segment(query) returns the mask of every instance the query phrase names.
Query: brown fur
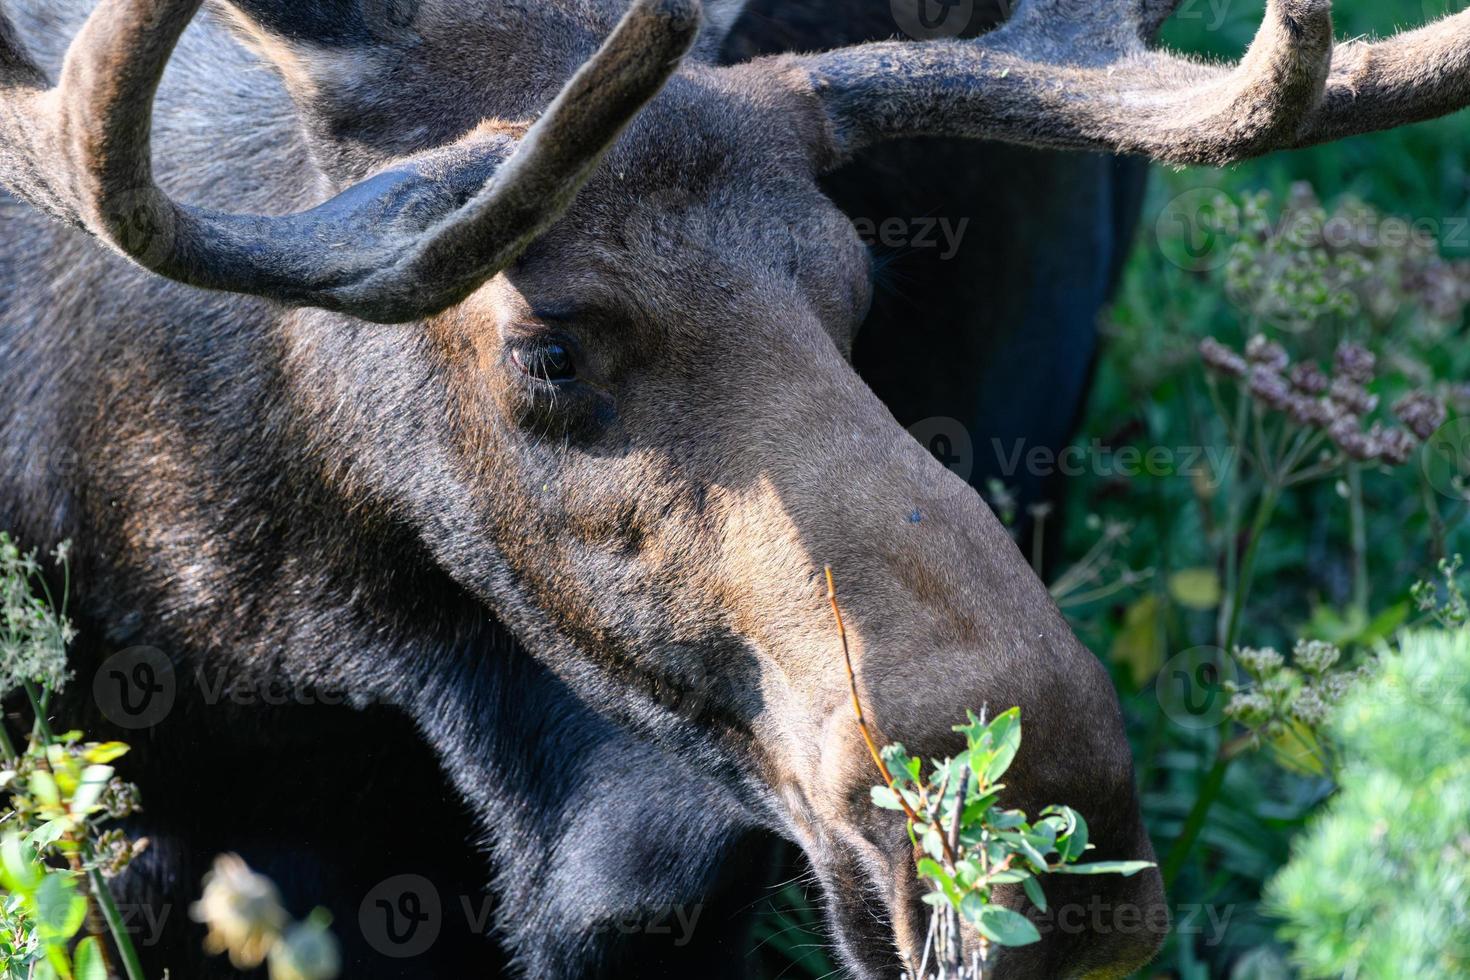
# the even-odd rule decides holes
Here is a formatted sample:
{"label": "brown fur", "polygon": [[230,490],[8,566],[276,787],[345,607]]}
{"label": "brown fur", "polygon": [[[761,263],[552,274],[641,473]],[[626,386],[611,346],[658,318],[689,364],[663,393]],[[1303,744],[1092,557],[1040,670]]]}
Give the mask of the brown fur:
{"label": "brown fur", "polygon": [[[65,117],[62,159],[84,161],[63,177],[39,170],[40,150],[14,143],[45,124],[32,59],[55,74],[62,25],[75,29],[84,5],[22,6],[0,25],[5,182],[20,194],[176,278],[384,319],[433,310],[406,329],[169,286],[0,200],[8,224],[33,252],[6,254],[6,318],[29,327],[0,336],[7,377],[39,371],[52,389],[100,377],[99,410],[78,428],[109,433],[116,451],[59,488],[18,464],[7,476],[18,522],[120,543],[92,575],[129,577],[199,645],[267,623],[240,656],[259,671],[347,672],[338,660],[304,663],[272,652],[318,641],[285,598],[262,585],[263,542],[309,532],[320,550],[282,557],[281,579],[312,582],[376,643],[402,625],[378,622],[395,570],[374,563],[382,538],[411,540],[430,568],[463,590],[584,701],[735,798],[746,818],[800,843],[821,878],[846,967],[857,977],[886,977],[921,944],[923,916],[903,826],[867,803],[874,776],[851,718],[819,570],[835,567],[869,713],[881,735],[928,757],[950,752],[966,709],[1022,707],[1026,744],[1008,781],[1014,806],[1069,802],[1088,816],[1100,858],[1149,858],[1117,701],[1105,672],[1076,639],[997,521],[971,490],[913,442],[850,368],[845,357],[869,300],[868,255],[816,179],[860,145],[895,134],[944,131],[1061,146],[1109,146],[1176,159],[1222,159],[1339,131],[1343,79],[1379,78],[1358,55],[1331,74],[1325,3],[1280,3],[1243,68],[1231,74],[1132,52],[1158,5],[1113,33],[1118,61],[1028,70],[1068,48],[1068,37],[1033,29],[1049,5],[985,40],[964,45],[889,45],[712,68],[710,32],[645,109],[644,87],[672,67],[623,61],[599,82],[530,124],[620,20],[617,3],[427,3],[415,24],[365,43],[299,37],[257,3],[224,7],[233,30],[277,68],[268,77],[211,25],[194,26],[159,97],[156,172],[171,195],[236,212],[292,213],[374,173],[411,173],[397,188],[427,194],[427,212],[393,216],[387,237],[409,248],[411,270],[346,297],[281,284],[293,265],[233,272],[199,235],[214,218],[182,224],[184,251],[137,255],[107,213],[107,185],[141,187],[138,103],[124,100],[121,116],[91,117],[125,66],[74,59],[67,79],[102,99]],[[1159,934],[1053,936],[1002,961],[1008,977],[1124,972],[1148,960]],[[1064,881],[1051,901],[1162,907],[1159,877]],[[212,418],[231,417],[254,457],[287,461],[281,474],[199,462]],[[524,376],[510,355],[550,336],[575,350],[579,381],[556,387]],[[47,432],[48,402],[13,396],[3,446],[79,437]],[[158,0],[107,0],[91,32],[135,30],[126,17],[187,7]],[[509,160],[472,202],[430,199],[441,184]],[[475,718],[475,703],[422,703],[398,689],[425,730],[439,717]],[[703,700],[691,718],[660,709],[658,691],[696,689]],[[1148,101],[1181,80],[1198,83],[1196,106]],[[456,236],[467,216],[493,224],[509,212],[506,236]],[[206,372],[213,344],[245,367],[233,379]],[[463,759],[445,762],[471,801],[478,776]],[[1423,83],[1387,74],[1384,104]],[[45,354],[70,335],[91,361]],[[182,380],[201,389],[180,409],[167,395]],[[1447,27],[1421,42],[1457,58]],[[626,21],[638,51],[658,23]],[[362,245],[313,238],[301,255]],[[1458,91],[1430,100],[1437,111],[1463,102]],[[1397,122],[1386,109],[1353,126]],[[108,341],[117,362],[98,370]],[[561,176],[538,184],[540,163]]]}

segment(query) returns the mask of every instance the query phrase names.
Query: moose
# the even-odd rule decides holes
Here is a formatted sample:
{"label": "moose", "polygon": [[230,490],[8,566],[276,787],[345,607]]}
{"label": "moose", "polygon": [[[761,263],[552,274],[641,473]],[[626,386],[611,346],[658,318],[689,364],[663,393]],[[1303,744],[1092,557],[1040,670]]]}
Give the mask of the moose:
{"label": "moose", "polygon": [[[1375,43],[1334,44],[1329,0],[1269,0],[1260,33],[1238,65],[1201,64],[1151,47],[1172,0],[1028,0],[1000,27],[971,40],[879,42],[717,63],[740,4],[673,0],[422,1],[408,6],[338,0],[151,0],[0,1],[1,371],[0,524],[33,544],[75,540],[76,681],[56,712],[136,746],[126,773],[144,787],[146,811],[130,827],[152,845],[119,883],[126,904],[173,916],[144,957],[150,972],[191,978],[231,975],[203,952],[183,913],[213,855],[234,849],[277,880],[294,908],[326,904],[341,928],[349,977],[739,976],[754,849],[771,834],[795,843],[812,867],[840,963],[855,978],[895,977],[924,943],[925,911],[903,822],[868,804],[874,774],[853,721],[821,573],[837,569],[864,706],[882,738],[943,758],[967,709],[1021,707],[1027,738],[1007,781],[1009,805],[1071,804],[1088,817],[1098,859],[1151,858],[1113,686],[979,497],[911,438],[848,363],[872,295],[871,256],[819,181],[872,146],[942,136],[1209,166],[1430,118],[1470,103],[1470,13]],[[1060,929],[999,959],[1001,977],[1121,976],[1147,962],[1163,936],[1155,930]],[[1049,883],[1052,905],[1163,911],[1159,875]],[[104,690],[147,657],[170,708],[141,726],[108,704]],[[607,924],[700,905],[697,940],[677,949]],[[369,927],[374,909],[431,917],[437,936],[410,949]],[[480,930],[443,925],[463,897],[489,894],[494,906]],[[292,697],[218,697],[217,676],[234,692],[290,690]],[[404,905],[386,887],[406,879],[422,901]]]}

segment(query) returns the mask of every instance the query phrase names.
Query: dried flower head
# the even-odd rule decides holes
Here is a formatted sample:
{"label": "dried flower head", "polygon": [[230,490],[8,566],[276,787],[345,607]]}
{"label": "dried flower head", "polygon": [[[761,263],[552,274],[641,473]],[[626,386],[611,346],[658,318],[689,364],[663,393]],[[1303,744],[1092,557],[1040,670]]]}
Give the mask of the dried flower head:
{"label": "dried flower head", "polygon": [[1333,401],[1354,414],[1361,416],[1367,415],[1374,411],[1378,404],[1378,397],[1370,393],[1360,383],[1340,377],[1332,380],[1330,388],[1330,397]]}
{"label": "dried flower head", "polygon": [[1286,411],[1291,405],[1294,395],[1285,378],[1275,370],[1264,366],[1258,366],[1251,369],[1248,382],[1250,393],[1255,400],[1275,411]]}
{"label": "dried flower head", "polygon": [[1257,334],[1248,341],[1245,353],[1247,360],[1256,365],[1278,372],[1285,371],[1290,363],[1289,355],[1280,344],[1270,340],[1263,335]]}
{"label": "dried flower head", "polygon": [[1396,428],[1385,432],[1380,442],[1380,457],[1382,461],[1392,466],[1402,466],[1410,461],[1418,447],[1414,437],[1406,430]]}
{"label": "dried flower head", "polygon": [[1324,698],[1317,687],[1309,685],[1300,690],[1293,699],[1291,709],[1293,717],[1304,725],[1314,728],[1323,724],[1330,714],[1331,706]]}
{"label": "dried flower head", "polygon": [[1267,721],[1272,716],[1272,705],[1269,699],[1261,694],[1253,691],[1235,694],[1225,708],[1226,715],[1236,721],[1248,727],[1256,727]]}
{"label": "dried flower head", "polygon": [[1202,360],[1211,371],[1224,376],[1236,378],[1244,377],[1248,369],[1247,361],[1230,348],[1212,337],[1208,337],[1200,342],[1199,349]]}
{"label": "dried flower head", "polygon": [[1280,653],[1273,648],[1246,648],[1236,647],[1235,658],[1248,673],[1259,679],[1274,673],[1284,665],[1284,659]]}
{"label": "dried flower head", "polygon": [[1330,380],[1324,372],[1316,365],[1309,362],[1302,362],[1294,365],[1290,373],[1290,379],[1294,388],[1301,393],[1312,396],[1320,396],[1328,390]]}
{"label": "dried flower head", "polygon": [[1345,415],[1332,423],[1328,430],[1329,436],[1335,445],[1353,460],[1360,462],[1367,462],[1377,458],[1382,448],[1374,437],[1361,429],[1360,422],[1356,417]]}
{"label": "dried flower head", "polygon": [[1335,370],[1338,375],[1361,385],[1366,385],[1374,380],[1376,373],[1376,355],[1361,345],[1345,342],[1337,348],[1335,356]]}
{"label": "dried flower head", "polygon": [[1429,394],[1422,392],[1414,392],[1399,400],[1394,406],[1393,410],[1396,417],[1421,441],[1427,441],[1446,422],[1447,410],[1443,403]]}
{"label": "dried flower head", "polygon": [[101,833],[96,841],[95,850],[97,864],[104,877],[110,879],[115,878],[122,874],[136,858],[144,852],[150,844],[146,837],[132,842],[123,830],[114,828]]}
{"label": "dried flower head", "polygon": [[1334,408],[1331,403],[1304,395],[1293,395],[1286,409],[1293,421],[1302,426],[1313,428],[1324,428],[1335,419]]}
{"label": "dried flower head", "polygon": [[1341,657],[1341,651],[1336,645],[1323,641],[1298,640],[1293,653],[1294,661],[1298,667],[1310,674],[1320,675],[1335,666]]}

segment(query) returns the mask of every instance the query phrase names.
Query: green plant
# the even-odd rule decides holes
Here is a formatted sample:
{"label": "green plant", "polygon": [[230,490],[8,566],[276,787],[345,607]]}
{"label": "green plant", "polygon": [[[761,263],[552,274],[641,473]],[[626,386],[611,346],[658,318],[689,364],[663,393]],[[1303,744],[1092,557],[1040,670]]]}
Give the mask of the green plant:
{"label": "green plant", "polygon": [[1245,682],[1228,681],[1222,686],[1230,698],[1225,715],[1246,729],[1245,740],[1254,749],[1270,743],[1287,766],[1322,775],[1333,775],[1337,768],[1337,752],[1323,730],[1330,712],[1371,669],[1365,665],[1352,670],[1338,669],[1343,651],[1327,642],[1302,640],[1296,644],[1290,665],[1276,649],[1237,648],[1234,659],[1244,671]]}
{"label": "green plant", "polygon": [[[1002,779],[1021,745],[1020,710],[1014,707],[989,722],[970,713],[968,723],[953,729],[965,735],[967,747],[959,756],[935,762],[926,776],[920,758],[911,756],[901,744],[890,745],[880,752],[887,783],[872,789],[873,804],[908,815],[908,831],[915,848],[917,874],[932,887],[923,900],[934,908],[928,939],[919,964],[911,971],[915,980],[925,980],[932,975],[965,980],[988,976],[992,946],[1023,946],[1041,940],[1037,928],[1021,913],[994,902],[997,886],[1019,883],[1028,899],[1044,912],[1048,905],[1040,878],[1048,874],[1134,874],[1154,865],[1147,861],[1078,862],[1089,848],[1087,822],[1068,806],[1049,805],[1033,823],[1023,811],[1001,807]],[[971,924],[982,938],[966,964],[960,942],[959,921]]]}
{"label": "green plant", "polygon": [[[1378,356],[1358,343],[1342,341],[1335,346],[1330,374],[1311,358],[1294,359],[1281,342],[1253,332],[1241,353],[1211,336],[1199,342],[1209,396],[1233,450],[1217,540],[1224,587],[1216,621],[1215,640],[1220,649],[1236,650],[1256,577],[1260,550],[1287,491],[1316,482],[1335,479],[1347,506],[1352,614],[1367,621],[1371,598],[1364,468],[1392,469],[1412,461],[1447,416],[1445,406],[1428,390],[1412,388],[1393,405],[1398,424],[1373,419],[1382,398],[1372,390],[1379,379]],[[1293,201],[1274,224],[1266,195],[1250,197],[1243,209],[1226,200],[1217,203],[1210,219],[1217,234],[1237,236],[1226,272],[1227,290],[1250,297],[1244,307],[1252,324],[1263,318],[1262,303],[1281,325],[1280,335],[1299,334],[1309,343],[1325,319],[1359,313],[1375,266],[1359,249],[1334,247],[1327,231],[1332,221],[1310,192],[1299,188]],[[1223,740],[1180,834],[1163,862],[1165,882],[1172,884],[1195,845],[1209,811],[1223,789],[1226,771],[1243,748],[1260,743],[1255,733],[1249,740]],[[1257,689],[1236,700],[1237,716],[1280,728],[1321,755],[1301,732],[1301,719],[1270,717],[1284,709],[1293,681],[1289,674],[1257,677]],[[1323,689],[1307,685],[1305,705]],[[1360,205],[1350,218],[1366,221]]]}
{"label": "green plant", "polygon": [[1465,820],[1470,804],[1470,630],[1409,634],[1368,682],[1358,687],[1334,713],[1330,726],[1345,756],[1340,792],[1295,844],[1292,859],[1267,888],[1269,908],[1284,919],[1280,934],[1292,944],[1295,961],[1305,975],[1315,977],[1449,977],[1470,975],[1470,841]]}
{"label": "green plant", "polygon": [[1452,559],[1444,558],[1439,563],[1439,571],[1442,584],[1426,581],[1417,582],[1411,592],[1418,610],[1432,617],[1442,626],[1448,629],[1463,628],[1470,624],[1470,602],[1458,577],[1463,566],[1463,557],[1457,553]]}
{"label": "green plant", "polygon": [[[66,617],[64,588],[60,606],[52,599],[35,552],[24,553],[6,533],[0,532],[0,671],[7,694],[21,687],[35,712],[34,728],[22,751],[0,725],[0,750],[6,763],[0,781],[8,800],[0,820],[0,883],[5,891],[0,921],[0,964],[6,978],[104,980],[116,971],[103,934],[110,934],[128,980],[142,980],[142,969],[106,880],[125,868],[147,842],[131,842],[117,830],[104,830],[106,823],[127,817],[138,808],[137,788],[117,778],[111,763],[128,751],[123,743],[83,743],[81,732],[53,733],[46,712],[52,693],[67,683],[66,648],[75,633]],[[64,544],[52,555],[67,581],[68,549]]]}
{"label": "green plant", "polygon": [[[1330,734],[1302,727],[1295,700],[1311,678],[1287,656],[1280,677],[1257,676],[1226,654],[1238,645],[1288,654],[1298,639],[1326,642],[1342,652],[1330,674],[1349,676],[1414,615],[1407,586],[1442,558],[1470,546],[1465,493],[1455,493],[1442,440],[1414,447],[1450,409],[1469,412],[1470,345],[1464,343],[1470,266],[1454,256],[1464,236],[1437,215],[1463,214],[1466,193],[1382,147],[1412,144],[1431,157],[1435,140],[1427,129],[1320,151],[1280,156],[1223,174],[1157,173],[1144,246],[1135,251],[1109,322],[1093,398],[1079,444],[1099,442],[1111,451],[1180,447],[1200,465],[1130,477],[1084,473],[1071,484],[1069,509],[1132,525],[1134,532],[1118,557],[1124,566],[1157,568],[1153,586],[1123,605],[1112,601],[1064,610],[1090,647],[1111,651],[1112,668],[1130,724],[1145,811],[1177,905],[1229,906],[1235,914],[1219,941],[1181,930],[1170,937],[1158,967],[1184,977],[1228,974],[1245,956],[1262,963],[1283,952],[1258,902],[1265,883],[1287,857],[1290,840],[1333,789],[1332,771],[1341,756]],[[1342,344],[1376,353],[1370,382],[1338,392],[1361,408],[1356,429],[1313,430],[1314,448],[1298,456],[1257,535],[1252,533],[1270,478],[1259,460],[1280,471],[1282,433],[1316,417],[1293,380],[1319,385],[1302,365],[1316,366],[1330,390]],[[1422,587],[1424,620],[1455,612],[1454,593],[1444,584]],[[1063,566],[1094,546],[1092,533],[1075,520],[1068,524]],[[1219,413],[1200,367],[1201,342],[1228,370],[1212,373]],[[1372,8],[1338,1],[1344,24],[1371,25]],[[1411,451],[1406,465],[1352,456],[1373,448]],[[1181,718],[1174,688],[1212,713]],[[1334,203],[1326,206],[1294,180],[1310,173]],[[1190,245],[1206,248],[1205,262],[1190,265]],[[1170,217],[1177,204],[1186,206],[1193,225]],[[1265,453],[1258,453],[1256,417],[1263,421]],[[1412,228],[1406,238],[1372,233]],[[1320,713],[1309,695],[1304,714]]]}
{"label": "green plant", "polygon": [[[1048,904],[1038,877],[1048,874],[1134,874],[1154,865],[1147,861],[1077,862],[1089,848],[1087,822],[1073,808],[1049,805],[1033,823],[1023,811],[1000,807],[1001,779],[1019,751],[1022,736],[1019,707],[1010,709],[989,722],[971,713],[967,724],[953,728],[966,736],[966,750],[957,756],[934,762],[926,777],[921,759],[909,755],[901,743],[878,749],[864,715],[831,567],[825,570],[828,594],[844,658],[856,723],[884,783],[871,789],[875,806],[904,813],[915,850],[917,875],[932,886],[923,900],[933,908],[928,936],[918,964],[909,964],[910,980],[981,980],[990,973],[993,946],[1021,946],[1040,941],[1039,931],[1023,914],[993,901],[997,886],[1020,883],[1027,897],[1044,912]],[[979,944],[965,958],[959,925],[963,919],[979,932]]]}

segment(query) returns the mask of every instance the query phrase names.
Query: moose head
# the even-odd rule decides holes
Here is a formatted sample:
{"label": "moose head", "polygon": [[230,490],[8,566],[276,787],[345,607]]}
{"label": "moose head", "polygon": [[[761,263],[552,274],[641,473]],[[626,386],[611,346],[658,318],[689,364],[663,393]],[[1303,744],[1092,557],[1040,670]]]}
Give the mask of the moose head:
{"label": "moose head", "polygon": [[[818,179],[877,141],[944,134],[1209,166],[1433,117],[1470,103],[1470,13],[1383,42],[1334,45],[1328,0],[1270,0],[1262,30],[1238,65],[1200,64],[1149,47],[1171,0],[1028,0],[1006,25],[976,40],[876,44],[717,68],[707,56],[730,3],[704,18],[697,0],[543,4],[540,11],[485,1],[419,4],[411,24],[368,25],[358,9],[239,0],[217,11],[275,68],[294,99],[310,153],[306,175],[271,215],[229,213],[182,204],[154,179],[154,92],[202,0],[101,0],[70,47],[54,87],[0,8],[0,182],[13,193],[165,280],[269,301],[241,308],[269,321],[290,410],[321,487],[355,518],[346,548],[389,526],[412,536],[446,575],[505,625],[525,649],[606,717],[691,761],[757,824],[798,842],[816,869],[845,966],[857,977],[889,977],[922,947],[926,919],[904,826],[868,803],[875,776],[853,718],[821,569],[836,568],[864,705],[881,736],[928,756],[949,755],[966,709],[1021,707],[1028,738],[1009,780],[1014,806],[1071,803],[1090,819],[1100,857],[1149,858],[1118,706],[1106,673],[1078,642],[996,519],[970,489],[914,442],[852,371],[846,356],[871,297],[869,255]],[[1142,965],[1158,935],[1052,936],[1001,961],[1010,975],[1114,975]],[[1159,878],[1081,879],[1053,900],[1161,906]]]}

